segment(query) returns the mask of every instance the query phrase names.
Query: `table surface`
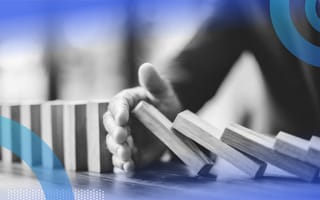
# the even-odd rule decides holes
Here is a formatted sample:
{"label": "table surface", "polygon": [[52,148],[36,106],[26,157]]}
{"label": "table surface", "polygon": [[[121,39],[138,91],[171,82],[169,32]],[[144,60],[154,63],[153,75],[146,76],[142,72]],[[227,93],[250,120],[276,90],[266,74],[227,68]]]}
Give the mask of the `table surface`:
{"label": "table surface", "polygon": [[[271,167],[269,167],[268,172],[265,177],[255,180],[240,174],[236,170],[232,173],[226,166],[212,170],[219,174],[218,178],[210,177],[192,177],[188,176],[187,169],[181,163],[158,163],[154,166],[137,172],[131,177],[109,173],[104,174],[84,172],[68,172],[75,193],[76,199],[177,199],[269,199],[320,199],[320,180],[310,183],[305,182]],[[14,199],[18,194],[12,191],[19,189],[29,189],[41,191],[40,185],[38,181],[34,176],[30,169],[20,164],[15,164],[9,167],[0,163],[0,199]],[[80,195],[81,191],[99,191],[101,196],[94,198],[85,197]]]}

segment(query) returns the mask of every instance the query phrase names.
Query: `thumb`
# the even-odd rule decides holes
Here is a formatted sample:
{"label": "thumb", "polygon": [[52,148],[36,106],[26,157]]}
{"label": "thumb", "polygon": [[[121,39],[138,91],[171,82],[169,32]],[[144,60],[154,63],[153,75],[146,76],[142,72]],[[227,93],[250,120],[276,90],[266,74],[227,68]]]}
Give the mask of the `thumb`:
{"label": "thumb", "polygon": [[138,74],[139,78],[139,84],[150,92],[153,97],[160,99],[169,96],[172,91],[171,85],[170,85],[168,81],[163,79],[155,69],[153,65],[149,63],[144,63],[144,64],[140,66]]}

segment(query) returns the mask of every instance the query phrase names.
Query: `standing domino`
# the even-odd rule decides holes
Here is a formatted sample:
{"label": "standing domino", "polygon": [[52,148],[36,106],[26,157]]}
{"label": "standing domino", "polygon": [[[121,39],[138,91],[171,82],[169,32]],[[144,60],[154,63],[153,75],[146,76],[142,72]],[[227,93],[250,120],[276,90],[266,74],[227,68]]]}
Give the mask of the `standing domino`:
{"label": "standing domino", "polygon": [[[25,104],[21,105],[21,124],[25,127],[29,129],[34,133],[41,137],[41,104]],[[23,158],[27,159],[31,164],[33,166],[40,165],[41,163],[41,143],[30,135],[30,134],[22,132],[27,130],[26,129],[22,129],[21,136],[21,141],[23,141],[21,144],[21,151]]]}
{"label": "standing domino", "polygon": [[64,158],[65,168],[69,170],[80,171],[87,170],[87,138],[86,131],[87,133],[86,122],[86,104],[83,102],[69,102],[64,105],[63,114],[63,130],[64,152]]}
{"label": "standing domino", "polygon": [[88,150],[87,154],[88,160],[88,172],[105,172],[112,171],[113,168],[111,159],[112,155],[108,150],[106,144],[106,135],[107,133],[103,125],[103,114],[107,111],[108,105],[108,101],[90,101],[87,106],[86,121],[87,125],[87,142]]}
{"label": "standing domino", "polygon": [[[59,159],[62,165],[63,163],[63,144],[62,135],[63,119],[62,112],[63,108],[62,101],[59,100],[47,102],[41,105],[41,130],[42,136],[41,134],[42,140],[46,143],[42,145],[48,145],[53,151]],[[50,152],[46,153],[43,153],[47,148],[42,147],[42,165],[47,168],[55,168],[61,165],[58,165],[58,161],[54,159],[54,155]]]}

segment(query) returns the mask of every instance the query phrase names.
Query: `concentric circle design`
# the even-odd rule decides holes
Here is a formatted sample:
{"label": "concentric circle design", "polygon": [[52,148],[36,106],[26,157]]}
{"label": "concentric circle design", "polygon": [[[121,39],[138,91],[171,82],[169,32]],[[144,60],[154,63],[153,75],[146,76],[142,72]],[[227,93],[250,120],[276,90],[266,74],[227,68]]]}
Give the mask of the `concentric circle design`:
{"label": "concentric circle design", "polygon": [[[303,61],[313,66],[320,67],[320,46],[315,45],[305,39],[297,30],[291,18],[290,13],[290,0],[270,0],[270,13],[273,26],[277,35],[285,47],[294,55]],[[320,31],[320,19],[317,13],[316,6],[317,8],[317,0],[306,0],[305,7],[307,18],[312,26],[316,31]]]}
{"label": "concentric circle design", "polygon": [[[74,196],[71,184],[70,183],[69,178],[64,169],[59,159],[52,150],[38,135],[34,133],[29,129],[17,122],[7,118],[0,116],[0,122],[2,129],[0,132],[0,146],[10,151],[23,160],[31,169],[39,180],[41,186],[45,196],[46,200],[55,200],[59,199],[64,200],[73,200]],[[24,138],[30,138],[37,146],[42,148],[42,154],[44,154],[44,157],[53,157],[54,161],[56,164],[58,169],[53,170],[51,169],[44,170],[33,166],[31,157],[27,156],[21,152],[20,148],[17,147],[23,135]],[[31,144],[24,140],[20,142],[26,142],[25,146],[31,148]],[[10,131],[3,131],[5,130],[12,130]]]}

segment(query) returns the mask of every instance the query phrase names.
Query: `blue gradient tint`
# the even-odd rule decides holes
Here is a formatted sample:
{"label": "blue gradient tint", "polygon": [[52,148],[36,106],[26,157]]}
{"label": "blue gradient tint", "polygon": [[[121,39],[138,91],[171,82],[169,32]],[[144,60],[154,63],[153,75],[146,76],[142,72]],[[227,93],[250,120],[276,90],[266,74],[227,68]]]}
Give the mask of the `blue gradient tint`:
{"label": "blue gradient tint", "polygon": [[[44,192],[45,196],[47,200],[52,200],[61,199],[70,200],[74,199],[74,197],[71,184],[70,185],[69,179],[66,173],[63,169],[63,167],[60,161],[55,154],[47,144],[36,134],[27,128],[18,123],[14,121],[4,117],[0,117],[1,125],[7,127],[12,127],[11,132],[0,132],[0,138],[6,138],[11,137],[14,141],[6,140],[1,140],[0,143],[1,146],[11,151],[25,162],[32,170],[40,182],[42,188]],[[57,170],[48,169],[45,171],[42,169],[40,170],[32,165],[32,161],[31,157],[21,153],[20,148],[17,148],[17,143],[16,139],[21,138],[30,138],[36,142],[32,145],[37,145],[40,150],[42,144],[42,153],[45,156],[51,156],[61,169]],[[25,145],[28,146],[28,144]]]}
{"label": "blue gradient tint", "polygon": [[305,9],[307,18],[309,22],[313,27],[315,29],[319,32],[320,32],[320,18],[317,13],[317,0],[309,0],[305,1]]}
{"label": "blue gradient tint", "polygon": [[[311,65],[315,66],[320,67],[320,47],[313,44],[308,41],[299,33],[294,24],[291,18],[290,13],[290,0],[270,0],[270,12],[273,26],[279,38],[283,44],[291,53],[305,62]],[[313,4],[314,8],[317,5]]]}

